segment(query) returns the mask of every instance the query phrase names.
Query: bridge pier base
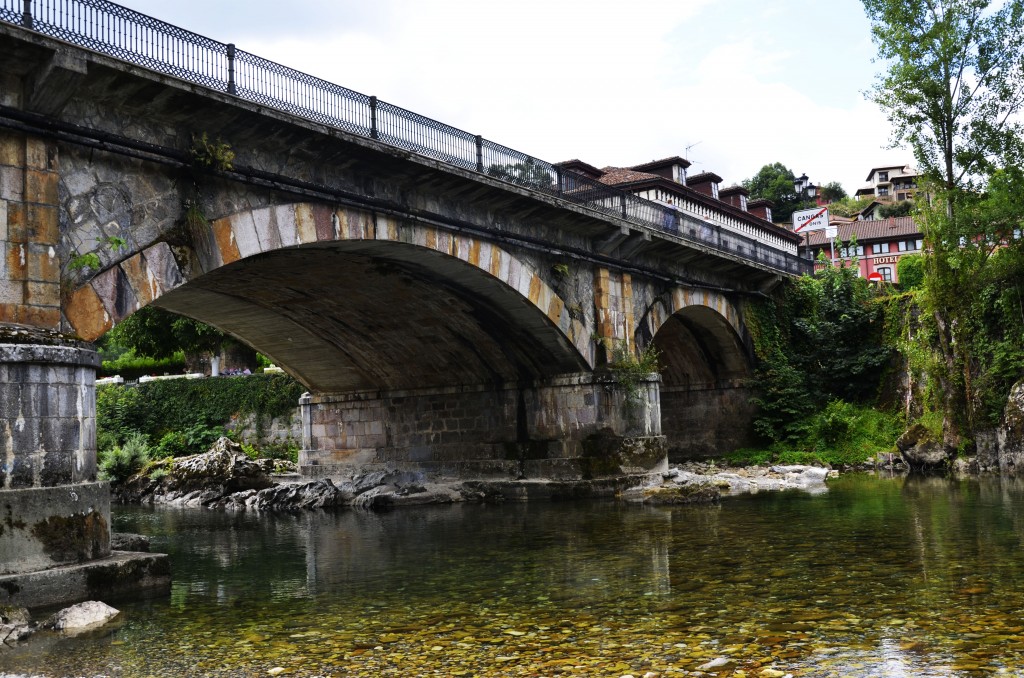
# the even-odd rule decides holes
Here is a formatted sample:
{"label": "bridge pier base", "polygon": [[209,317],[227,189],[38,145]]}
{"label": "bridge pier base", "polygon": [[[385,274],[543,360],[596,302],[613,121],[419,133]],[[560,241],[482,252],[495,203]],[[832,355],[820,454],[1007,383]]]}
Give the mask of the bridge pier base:
{"label": "bridge pier base", "polygon": [[435,477],[470,479],[546,478],[568,480],[606,478],[664,471],[668,468],[665,440],[661,434],[657,375],[632,387],[632,393],[611,379],[592,374],[563,376],[543,384],[510,387],[478,386],[409,391],[308,394],[300,400],[303,422],[303,447],[299,462],[305,475],[330,475],[384,468],[421,471]]}
{"label": "bridge pier base", "polygon": [[[95,413],[95,373],[100,359],[95,351],[79,342],[68,342],[42,331],[7,326],[0,328],[5,339],[29,339],[29,343],[0,343],[0,604],[35,606],[58,604],[146,587],[167,587],[170,575],[164,555],[111,552],[109,484],[97,480]],[[69,568],[78,574],[71,576],[59,575]],[[118,564],[111,569],[113,555]]]}

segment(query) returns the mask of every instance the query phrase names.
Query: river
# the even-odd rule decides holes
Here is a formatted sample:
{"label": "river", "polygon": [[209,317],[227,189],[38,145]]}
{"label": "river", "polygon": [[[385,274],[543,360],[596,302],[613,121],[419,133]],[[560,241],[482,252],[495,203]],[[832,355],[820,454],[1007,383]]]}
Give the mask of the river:
{"label": "river", "polygon": [[171,554],[174,580],[169,598],[118,603],[122,613],[114,628],[76,639],[40,634],[27,646],[0,652],[0,672],[57,676],[598,676],[644,675],[943,676],[1024,675],[1024,481],[879,478],[852,473],[831,481],[827,492],[815,495],[793,491],[730,498],[715,506],[651,507],[602,502],[443,506],[374,513],[357,510],[262,516],[197,509],[114,507],[115,530],[149,534],[154,550]]}

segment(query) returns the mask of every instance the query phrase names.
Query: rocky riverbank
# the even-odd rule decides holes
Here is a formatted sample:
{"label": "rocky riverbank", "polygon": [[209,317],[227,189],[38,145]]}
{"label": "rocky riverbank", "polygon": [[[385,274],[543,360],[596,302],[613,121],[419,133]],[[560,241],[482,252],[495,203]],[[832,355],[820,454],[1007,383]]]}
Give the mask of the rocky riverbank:
{"label": "rocky riverbank", "polygon": [[670,468],[667,473],[608,479],[576,481],[530,480],[494,480],[435,482],[421,473],[381,470],[346,477],[322,478],[305,482],[297,473],[274,473],[288,467],[288,462],[249,459],[236,444],[223,437],[205,454],[158,462],[112,490],[116,500],[126,503],[156,503],[237,510],[298,510],[346,506],[369,509],[386,509],[400,506],[470,502],[492,503],[523,500],[613,497],[623,501],[656,504],[711,503],[737,493],[794,489],[818,493],[826,490],[826,480],[837,473],[822,467],[787,465],[739,468],[717,468],[713,464],[694,462]]}

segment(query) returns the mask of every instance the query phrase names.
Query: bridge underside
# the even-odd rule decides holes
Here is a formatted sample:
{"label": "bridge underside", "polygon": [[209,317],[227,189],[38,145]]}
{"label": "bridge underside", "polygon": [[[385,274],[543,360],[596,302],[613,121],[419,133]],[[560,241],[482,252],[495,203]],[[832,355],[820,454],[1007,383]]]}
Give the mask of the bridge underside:
{"label": "bridge underside", "polygon": [[[651,471],[664,465],[664,448],[658,430],[656,403],[624,418],[622,397],[608,380],[596,377],[586,359],[555,324],[515,289],[459,259],[419,247],[390,242],[350,241],[273,251],[218,268],[160,297],[154,304],[210,324],[232,334],[276,361],[311,390],[303,400],[303,450],[300,461],[307,474],[339,473],[378,467],[417,469],[444,476],[517,478],[522,477],[580,478]],[[633,439],[631,457],[608,456],[609,440]]]}
{"label": "bridge underside", "polygon": [[750,402],[752,393],[748,385],[750,374],[747,353],[733,330],[721,315],[706,307],[690,307],[674,314],[661,327],[653,340],[661,358],[662,372],[661,396],[662,432],[667,441],[669,461],[675,462],[697,457],[712,457],[752,444],[750,423],[756,409]]}
{"label": "bridge underside", "polygon": [[288,249],[251,257],[220,268],[160,297],[154,305],[206,322],[240,338],[282,366],[314,393],[339,393],[360,390],[392,390],[526,382],[587,369],[586,361],[555,326],[515,291],[459,260],[403,244],[364,241]]}

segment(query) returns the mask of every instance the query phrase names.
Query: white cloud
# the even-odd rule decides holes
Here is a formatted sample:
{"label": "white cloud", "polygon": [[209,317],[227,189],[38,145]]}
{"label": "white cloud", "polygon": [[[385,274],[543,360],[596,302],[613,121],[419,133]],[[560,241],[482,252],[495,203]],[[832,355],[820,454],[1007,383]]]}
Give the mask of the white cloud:
{"label": "white cloud", "polygon": [[636,0],[624,6],[621,0],[484,2],[480,0],[294,0],[285,7],[269,0],[215,3],[183,0],[170,5],[152,0],[134,0],[132,7],[246,50],[553,162],[576,157],[597,165],[627,165],[688,152],[696,171],[713,170],[731,184],[753,175],[764,164],[779,161],[821,183],[838,179],[851,194],[871,167],[889,161],[910,163],[910,155],[882,150],[889,137],[885,119],[856,92],[867,87],[874,69],[866,21],[857,0],[782,0],[766,5],[757,0]]}

